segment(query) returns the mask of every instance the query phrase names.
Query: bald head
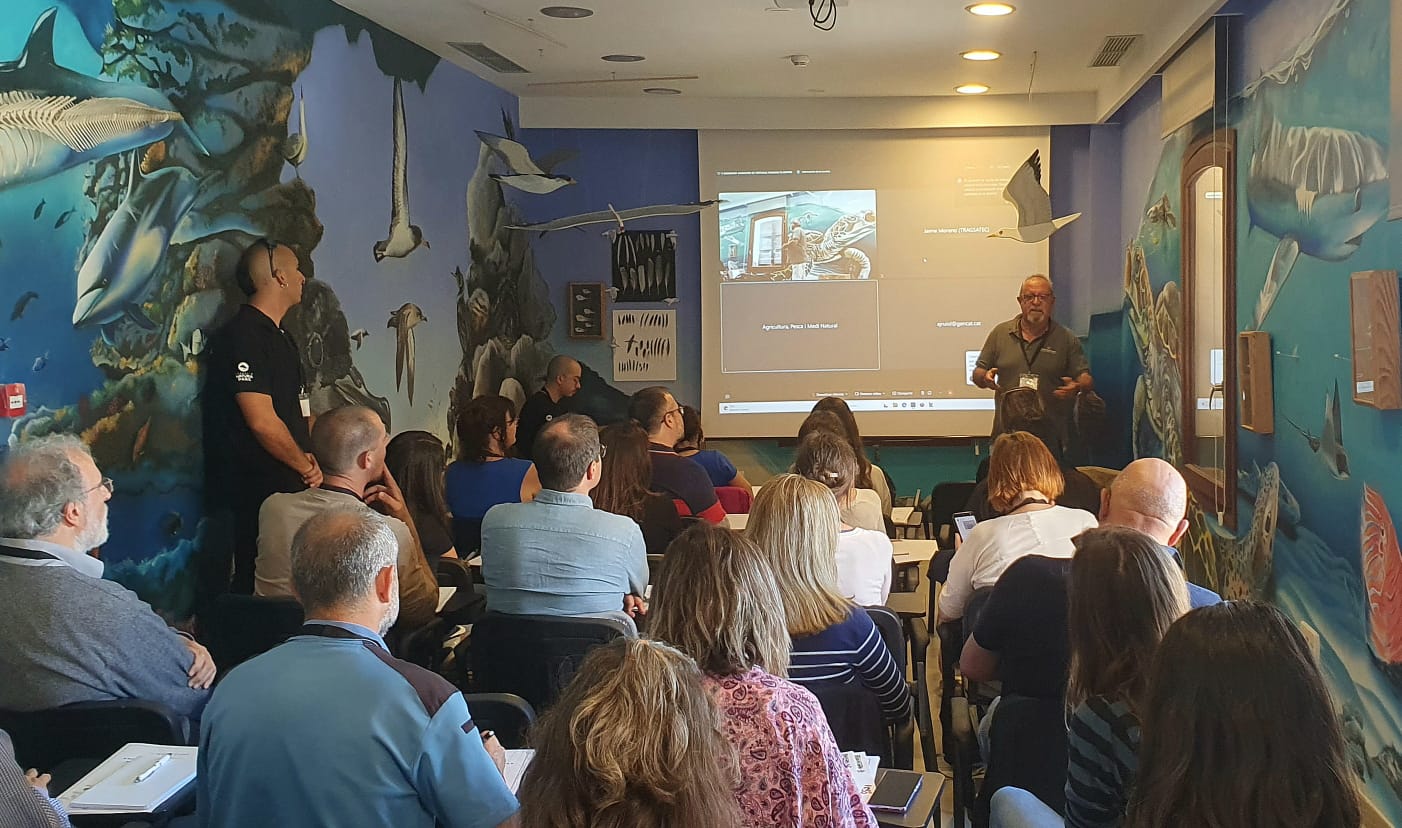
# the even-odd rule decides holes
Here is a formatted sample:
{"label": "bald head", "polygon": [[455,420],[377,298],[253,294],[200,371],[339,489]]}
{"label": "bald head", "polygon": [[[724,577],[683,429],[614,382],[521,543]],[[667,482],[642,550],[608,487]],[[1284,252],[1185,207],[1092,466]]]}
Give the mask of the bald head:
{"label": "bald head", "polygon": [[1131,463],[1117,476],[1103,497],[1101,525],[1119,525],[1137,529],[1153,537],[1161,543],[1171,545],[1176,542],[1186,528],[1187,487],[1184,479],[1172,465],[1159,458],[1144,458]]}
{"label": "bald head", "polygon": [[[377,413],[367,407],[357,406],[345,406],[325,412],[318,417],[311,432],[312,451],[324,473],[339,475],[353,475],[358,470],[374,477],[382,470],[383,452],[387,439],[384,424]],[[368,462],[369,467],[359,468]]]}

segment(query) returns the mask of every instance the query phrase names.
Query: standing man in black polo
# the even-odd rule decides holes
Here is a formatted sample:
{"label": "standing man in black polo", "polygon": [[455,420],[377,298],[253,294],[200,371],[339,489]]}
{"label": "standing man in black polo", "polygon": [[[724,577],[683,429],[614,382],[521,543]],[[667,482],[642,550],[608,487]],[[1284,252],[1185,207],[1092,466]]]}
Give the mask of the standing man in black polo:
{"label": "standing man in black polo", "polygon": [[[297,255],[288,246],[261,239],[242,253],[235,276],[249,298],[225,327],[212,337],[206,391],[206,484],[211,506],[233,509],[233,592],[252,593],[260,508],[264,499],[275,492],[294,492],[321,484],[322,472],[310,450],[311,411],[297,344],[281,324],[287,312],[301,301],[306,277],[301,273]],[[212,561],[207,588],[217,593],[227,587],[228,560]]]}
{"label": "standing man in black polo", "polygon": [[532,460],[533,445],[537,435],[546,424],[555,418],[569,412],[566,400],[576,394],[581,388],[582,367],[578,361],[566,355],[556,355],[549,362],[543,387],[525,401],[519,413],[516,446],[517,453],[522,459]]}
{"label": "standing man in black polo", "polygon": [[975,386],[996,391],[993,437],[1003,432],[1001,406],[1003,393],[1013,388],[1028,387],[1038,391],[1056,436],[1064,448],[1075,400],[1080,392],[1093,390],[1093,380],[1079,338],[1052,319],[1055,301],[1052,283],[1046,276],[1038,274],[1025,279],[1017,298],[1021,309],[1019,316],[997,326],[989,335],[978,358],[972,377]]}

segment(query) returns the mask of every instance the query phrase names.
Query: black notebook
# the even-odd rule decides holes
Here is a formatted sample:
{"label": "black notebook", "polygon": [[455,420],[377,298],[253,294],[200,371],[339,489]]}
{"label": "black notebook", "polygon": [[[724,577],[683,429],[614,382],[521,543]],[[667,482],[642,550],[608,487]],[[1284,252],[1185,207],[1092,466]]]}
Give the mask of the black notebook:
{"label": "black notebook", "polygon": [[907,810],[912,803],[923,781],[922,775],[914,772],[887,770],[877,784],[868,804],[874,810],[898,812]]}

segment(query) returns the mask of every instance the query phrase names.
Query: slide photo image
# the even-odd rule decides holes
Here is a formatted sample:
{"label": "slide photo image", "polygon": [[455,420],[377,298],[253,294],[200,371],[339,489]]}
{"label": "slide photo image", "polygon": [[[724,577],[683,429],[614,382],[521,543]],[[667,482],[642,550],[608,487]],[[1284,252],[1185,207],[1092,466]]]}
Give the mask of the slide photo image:
{"label": "slide photo image", "polygon": [[719,215],[721,274],[724,281],[793,281],[862,280],[875,278],[876,236],[876,190],[835,190],[825,191],[722,193]]}

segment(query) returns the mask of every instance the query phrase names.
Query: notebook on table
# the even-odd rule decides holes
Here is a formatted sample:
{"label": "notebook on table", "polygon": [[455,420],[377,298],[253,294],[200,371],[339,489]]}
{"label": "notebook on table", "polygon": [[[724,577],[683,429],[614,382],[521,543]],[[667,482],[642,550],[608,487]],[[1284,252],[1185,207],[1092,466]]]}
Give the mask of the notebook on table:
{"label": "notebook on table", "polygon": [[60,801],[71,814],[113,814],[153,812],[195,779],[198,748],[193,746],[176,746],[130,743],[113,754],[58,797]]}

